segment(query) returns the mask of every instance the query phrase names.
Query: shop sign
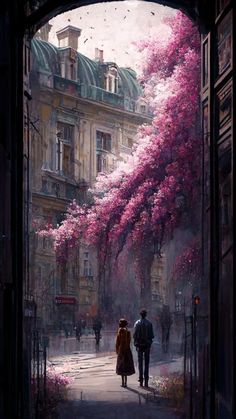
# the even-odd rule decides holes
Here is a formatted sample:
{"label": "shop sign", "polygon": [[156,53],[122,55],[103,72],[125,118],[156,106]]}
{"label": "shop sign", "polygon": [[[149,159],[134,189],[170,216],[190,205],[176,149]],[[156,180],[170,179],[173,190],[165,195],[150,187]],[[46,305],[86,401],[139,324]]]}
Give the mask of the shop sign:
{"label": "shop sign", "polygon": [[76,299],[75,297],[63,296],[56,296],[55,299],[56,304],[68,304],[72,305],[76,304]]}

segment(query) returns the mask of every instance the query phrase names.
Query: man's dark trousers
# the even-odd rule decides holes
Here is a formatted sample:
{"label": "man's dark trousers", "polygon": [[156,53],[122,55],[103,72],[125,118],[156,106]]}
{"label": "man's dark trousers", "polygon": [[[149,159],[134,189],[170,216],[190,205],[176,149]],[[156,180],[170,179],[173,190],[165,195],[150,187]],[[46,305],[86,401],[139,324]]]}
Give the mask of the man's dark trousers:
{"label": "man's dark trousers", "polygon": [[150,345],[149,347],[139,348],[138,349],[138,355],[139,373],[139,377],[140,385],[144,384],[143,383],[143,357],[144,359],[144,377],[145,385],[148,385],[149,373],[149,369],[150,351]]}

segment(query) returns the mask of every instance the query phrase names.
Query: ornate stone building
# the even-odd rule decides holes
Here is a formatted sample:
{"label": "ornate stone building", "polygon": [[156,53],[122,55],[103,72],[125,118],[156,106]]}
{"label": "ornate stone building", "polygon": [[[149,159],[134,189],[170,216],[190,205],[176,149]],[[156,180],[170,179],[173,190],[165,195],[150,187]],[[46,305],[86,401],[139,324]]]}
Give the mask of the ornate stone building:
{"label": "ornate stone building", "polygon": [[50,239],[39,237],[35,234],[35,226],[47,223],[55,226],[61,223],[67,205],[74,199],[81,204],[89,199],[87,191],[94,183],[98,172],[111,172],[120,160],[125,160],[131,152],[138,126],[151,121],[148,106],[141,96],[142,92],[134,71],[130,69],[120,68],[114,63],[105,63],[103,57],[103,51],[95,49],[95,61],[77,52],[80,29],[70,26],[58,31],[59,49],[47,42],[49,26],[45,26],[32,42],[32,69],[30,75],[30,82],[32,98],[29,111],[31,124],[30,131],[31,138],[30,159],[30,182],[32,230],[31,235],[30,274],[33,293],[36,299],[38,323],[43,327],[54,328],[72,327],[78,317],[92,317],[97,312],[96,256],[93,251],[82,246],[64,267],[57,264],[52,244]]}

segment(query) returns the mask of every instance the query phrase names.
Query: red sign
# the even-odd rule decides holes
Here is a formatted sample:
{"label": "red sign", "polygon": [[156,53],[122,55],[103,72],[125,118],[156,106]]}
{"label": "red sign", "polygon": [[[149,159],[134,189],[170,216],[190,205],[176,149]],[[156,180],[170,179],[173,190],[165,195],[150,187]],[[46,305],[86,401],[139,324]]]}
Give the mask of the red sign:
{"label": "red sign", "polygon": [[56,296],[55,298],[56,304],[68,304],[72,305],[76,304],[76,299],[75,297],[63,296]]}

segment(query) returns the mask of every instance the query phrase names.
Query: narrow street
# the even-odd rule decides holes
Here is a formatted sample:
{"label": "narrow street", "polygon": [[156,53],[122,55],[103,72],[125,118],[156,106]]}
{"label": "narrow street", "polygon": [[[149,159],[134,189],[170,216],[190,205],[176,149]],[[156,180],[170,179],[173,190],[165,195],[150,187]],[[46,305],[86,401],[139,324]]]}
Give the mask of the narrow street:
{"label": "narrow street", "polygon": [[[68,396],[68,400],[60,404],[57,410],[57,419],[119,419],[150,419],[154,418],[163,419],[176,419],[181,417],[172,409],[166,407],[165,402],[153,394],[152,383],[152,377],[174,371],[178,371],[182,369],[182,359],[173,359],[170,361],[151,362],[150,369],[150,389],[139,388],[138,377],[137,355],[133,349],[136,374],[128,378],[128,388],[121,388],[121,378],[115,374],[116,358],[115,352],[106,351],[102,343],[103,348],[98,352],[95,351],[95,344],[92,337],[86,337],[81,339],[81,345],[82,349],[69,354],[55,356],[50,358],[49,362],[56,371],[64,374],[73,380],[69,388]],[[109,337],[108,341],[114,341],[114,335]],[[86,348],[87,344],[90,353],[86,353]],[[93,344],[94,350],[91,354],[91,348]]]}

